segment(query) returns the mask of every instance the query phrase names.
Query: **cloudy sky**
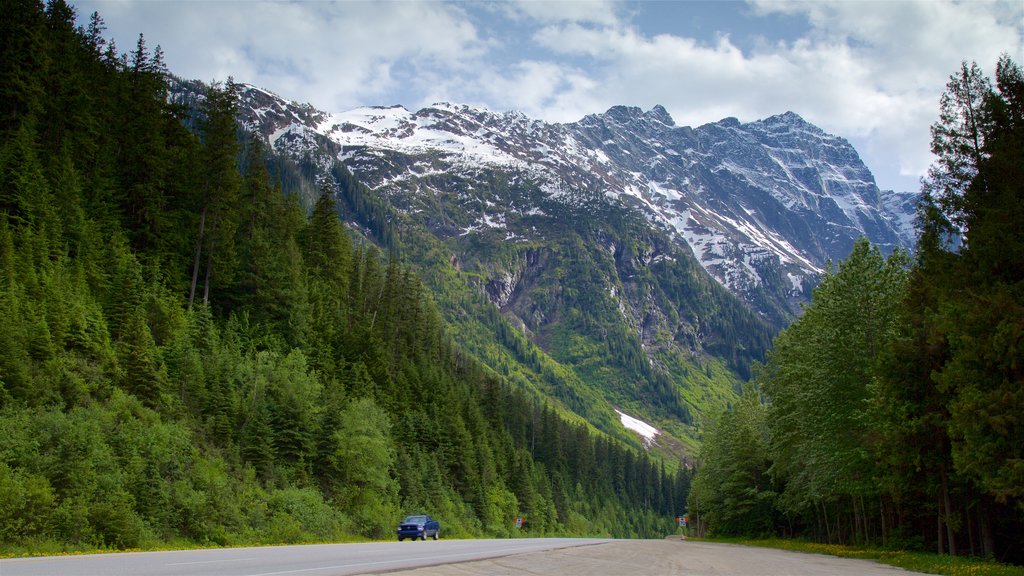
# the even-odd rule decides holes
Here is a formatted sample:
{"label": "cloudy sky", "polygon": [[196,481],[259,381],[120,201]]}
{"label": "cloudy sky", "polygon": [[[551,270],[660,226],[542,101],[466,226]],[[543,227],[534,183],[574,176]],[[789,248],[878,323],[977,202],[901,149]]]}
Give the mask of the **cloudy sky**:
{"label": "cloudy sky", "polygon": [[585,1],[581,0],[501,2],[440,1],[334,2],[318,1],[262,2],[238,0],[72,0],[83,23],[94,10],[106,21],[108,35],[123,52],[132,48],[142,32],[150,47],[161,45],[170,71],[180,76],[210,81],[232,78],[335,113],[359,106],[402,104],[411,111],[440,100],[478,105],[498,111],[515,110],[550,121],[569,122],[621,103],[646,109],[662,103],[679,125],[696,126],[731,116],[747,122],[791,110],[855,145],[883,189],[914,190],[929,164],[929,126],[936,119],[938,100],[947,81],[964,60],[977,62],[990,76],[1001,52],[1024,64],[1024,1],[897,0],[787,1]]}

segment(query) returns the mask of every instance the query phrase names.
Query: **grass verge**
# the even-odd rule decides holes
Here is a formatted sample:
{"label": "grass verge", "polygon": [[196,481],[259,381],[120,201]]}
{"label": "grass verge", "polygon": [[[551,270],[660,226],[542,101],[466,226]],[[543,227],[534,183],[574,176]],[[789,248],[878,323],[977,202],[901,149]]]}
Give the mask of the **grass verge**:
{"label": "grass verge", "polygon": [[363,537],[348,535],[342,538],[331,540],[299,540],[286,542],[246,541],[239,541],[227,544],[206,543],[177,539],[147,546],[135,548],[93,547],[83,544],[71,544],[48,540],[32,540],[17,546],[0,549],[0,559],[57,556],[71,556],[118,553],[154,552],[210,549],[247,548],[295,545],[311,545],[368,542],[375,541]]}

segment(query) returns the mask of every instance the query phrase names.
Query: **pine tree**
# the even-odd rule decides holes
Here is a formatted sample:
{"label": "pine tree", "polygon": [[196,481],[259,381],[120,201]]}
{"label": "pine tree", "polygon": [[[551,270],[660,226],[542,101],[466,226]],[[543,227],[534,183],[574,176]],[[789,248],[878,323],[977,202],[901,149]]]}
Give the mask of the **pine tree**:
{"label": "pine tree", "polygon": [[123,220],[131,238],[133,247],[138,250],[160,250],[172,227],[169,211],[169,184],[171,173],[171,157],[166,153],[169,118],[165,117],[166,86],[160,61],[148,52],[144,36],[140,34],[135,49],[130,55],[125,72],[127,81],[119,103],[124,111],[120,118],[117,166],[120,172],[120,205]]}
{"label": "pine tree", "polygon": [[202,129],[205,166],[200,203],[189,299],[190,307],[194,302],[201,282],[202,303],[209,303],[214,276],[224,285],[231,285],[235,270],[235,234],[239,224],[239,196],[241,181],[237,166],[238,146],[235,121],[236,109],[236,87],[230,79],[225,87],[211,86],[204,101]]}
{"label": "pine tree", "polygon": [[949,293],[942,324],[949,343],[949,357],[935,384],[952,393],[950,430],[954,440],[952,454],[957,470],[978,480],[984,489],[1002,502],[1024,498],[1024,425],[1017,416],[1024,412],[1024,353],[1017,344],[1024,338],[1024,241],[1024,167],[1024,78],[1019,67],[1004,55],[997,68],[997,89],[983,93],[981,143],[974,175],[960,197],[966,246],[947,273],[954,274],[961,289]]}
{"label": "pine tree", "polygon": [[239,433],[239,441],[242,457],[246,464],[253,467],[261,479],[265,481],[271,478],[276,455],[274,443],[274,431],[271,425],[271,414],[264,397],[256,397],[254,406],[251,406]]}
{"label": "pine tree", "polygon": [[120,326],[120,337],[117,344],[120,373],[119,384],[126,390],[136,396],[150,407],[157,407],[161,400],[161,395],[168,387],[165,369],[159,359],[157,349],[140,306],[128,311]]}
{"label": "pine tree", "polygon": [[46,71],[49,65],[46,47],[47,39],[44,14],[40,0],[15,0],[5,11],[5,16],[0,23],[0,137],[5,145],[10,135],[20,127],[32,124],[42,113],[45,100],[42,71]]}
{"label": "pine tree", "polygon": [[952,77],[940,102],[940,120],[932,126],[932,152],[939,159],[931,169],[925,182],[925,190],[938,201],[943,211],[952,222],[962,227],[964,217],[962,201],[965,191],[978,174],[978,167],[982,158],[984,142],[984,113],[982,109],[985,96],[991,90],[990,83],[976,64],[969,66],[964,62],[958,75]]}

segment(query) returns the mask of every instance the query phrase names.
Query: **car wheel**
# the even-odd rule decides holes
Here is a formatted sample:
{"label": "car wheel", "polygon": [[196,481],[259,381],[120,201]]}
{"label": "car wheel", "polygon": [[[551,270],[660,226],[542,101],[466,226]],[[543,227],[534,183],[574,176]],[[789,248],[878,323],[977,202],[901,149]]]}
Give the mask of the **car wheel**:
{"label": "car wheel", "polygon": [[435,541],[439,539],[439,530],[435,531],[432,537]]}
{"label": "car wheel", "polygon": [[398,540],[400,542],[404,541],[404,538],[403,537],[399,537]]}

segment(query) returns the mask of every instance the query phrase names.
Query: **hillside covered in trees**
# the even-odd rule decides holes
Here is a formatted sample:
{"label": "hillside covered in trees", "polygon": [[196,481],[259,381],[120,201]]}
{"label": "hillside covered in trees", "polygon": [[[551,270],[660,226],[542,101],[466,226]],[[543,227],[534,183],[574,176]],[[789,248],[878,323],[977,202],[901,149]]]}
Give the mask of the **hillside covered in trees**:
{"label": "hillside covered in trees", "polygon": [[940,117],[931,130],[937,160],[924,182],[918,221],[919,241],[914,258],[897,252],[886,258],[863,240],[847,260],[829,270],[802,317],[778,337],[758,376],[734,410],[723,415],[702,449],[702,460],[688,502],[701,532],[723,535],[782,535],[814,538],[832,543],[867,543],[932,550],[940,554],[989,556],[1006,562],[1024,563],[1024,174],[1024,73],[1005,55],[997,64],[994,87],[976,65],[965,65],[950,81],[940,103]]}
{"label": "hillside covered in trees", "polygon": [[[0,437],[0,546],[5,551],[287,542],[388,537],[402,514],[429,511],[451,536],[577,535],[660,536],[670,531],[689,490],[689,474],[624,445],[514,389],[455,344],[420,279],[341,224],[331,188],[305,207],[286,176],[301,170],[238,136],[232,83],[208,90],[196,115],[169,103],[162,53],[148,48],[143,38],[127,53],[106,42],[98,15],[86,29],[76,28],[74,11],[63,0],[11,2],[0,24]],[[512,526],[516,515],[527,518],[522,532]]]}

